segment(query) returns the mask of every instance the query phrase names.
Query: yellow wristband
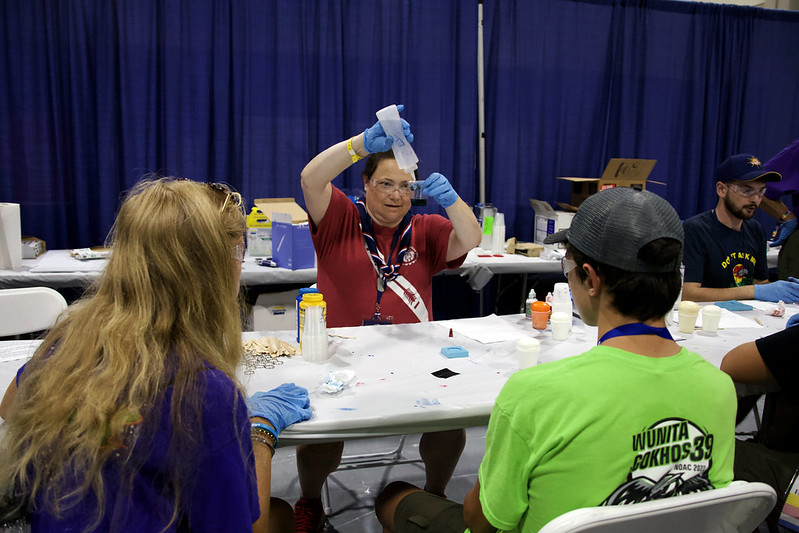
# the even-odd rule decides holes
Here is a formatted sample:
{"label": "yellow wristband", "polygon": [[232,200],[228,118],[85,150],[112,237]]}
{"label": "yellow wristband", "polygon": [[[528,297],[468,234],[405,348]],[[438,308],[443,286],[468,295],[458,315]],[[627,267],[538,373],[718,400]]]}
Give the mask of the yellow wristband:
{"label": "yellow wristband", "polygon": [[346,146],[351,158],[353,163],[354,163],[358,161],[363,158],[363,157],[357,154],[354,150],[352,144],[352,138],[348,138]]}

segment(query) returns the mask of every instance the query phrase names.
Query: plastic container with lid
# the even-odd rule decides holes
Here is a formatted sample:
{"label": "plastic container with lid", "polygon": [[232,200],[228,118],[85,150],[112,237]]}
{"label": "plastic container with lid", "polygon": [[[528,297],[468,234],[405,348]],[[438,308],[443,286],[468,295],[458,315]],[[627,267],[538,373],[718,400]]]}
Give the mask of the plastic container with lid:
{"label": "plastic container with lid", "polygon": [[536,301],[531,304],[532,325],[534,329],[542,330],[546,329],[550,313],[550,305],[545,302],[540,301]]}
{"label": "plastic container with lid", "polygon": [[317,302],[309,302],[303,301],[301,304],[306,306],[304,320],[305,323],[302,334],[302,341],[300,345],[303,359],[312,362],[322,362],[328,359],[329,355],[326,325],[323,313],[323,307]]}
{"label": "plastic container with lid", "polygon": [[296,298],[295,313],[296,321],[297,340],[298,344],[301,341],[300,336],[300,303],[302,300],[304,295],[310,293],[319,293],[318,289],[314,287],[308,287],[306,288],[300,288],[298,294]]}
{"label": "plastic container with lid", "polygon": [[272,233],[271,222],[267,216],[257,207],[252,207],[250,212],[246,218],[247,232],[247,252],[250,257],[272,257]]}
{"label": "plastic container with lid", "polygon": [[305,323],[305,313],[307,308],[311,306],[317,306],[322,308],[322,319],[326,324],[326,303],[323,299],[323,295],[318,292],[313,293],[304,293],[300,302],[298,316],[300,332],[299,333],[299,341],[302,348],[302,335]]}

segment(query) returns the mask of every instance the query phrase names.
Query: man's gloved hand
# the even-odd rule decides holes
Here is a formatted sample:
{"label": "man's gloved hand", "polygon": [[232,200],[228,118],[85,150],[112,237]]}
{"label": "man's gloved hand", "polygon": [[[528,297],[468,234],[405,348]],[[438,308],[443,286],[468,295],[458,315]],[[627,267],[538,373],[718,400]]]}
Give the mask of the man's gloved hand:
{"label": "man's gloved hand", "polygon": [[786,329],[795,325],[799,324],[799,313],[792,315],[788,320],[786,324]]}
{"label": "man's gloved hand", "polygon": [[799,302],[799,280],[790,276],[787,281],[783,280],[765,284],[755,284],[755,299],[759,300],[776,302],[782,300],[787,303],[794,303]]}
{"label": "man's gloved hand", "polygon": [[[369,153],[385,152],[391,149],[394,141],[393,137],[387,135],[378,120],[372,127],[368,128],[364,132],[364,148]],[[414,137],[410,130],[410,126],[408,122],[401,118],[404,134],[408,142],[413,142]],[[400,113],[404,108],[404,105],[400,104],[396,106]]]}
{"label": "man's gloved hand", "polygon": [[293,383],[285,383],[267,392],[257,392],[246,400],[249,417],[262,417],[270,422],[278,434],[285,428],[294,423],[309,419],[311,415],[310,403],[307,389],[297,386]]}
{"label": "man's gloved hand", "polygon": [[787,220],[779,224],[775,230],[773,237],[773,241],[768,245],[771,247],[781,246],[796,229],[799,222],[796,218],[791,220]]}
{"label": "man's gloved hand", "polygon": [[422,193],[428,196],[434,197],[438,204],[447,209],[456,202],[459,197],[446,177],[439,173],[432,173],[424,182],[422,189]]}

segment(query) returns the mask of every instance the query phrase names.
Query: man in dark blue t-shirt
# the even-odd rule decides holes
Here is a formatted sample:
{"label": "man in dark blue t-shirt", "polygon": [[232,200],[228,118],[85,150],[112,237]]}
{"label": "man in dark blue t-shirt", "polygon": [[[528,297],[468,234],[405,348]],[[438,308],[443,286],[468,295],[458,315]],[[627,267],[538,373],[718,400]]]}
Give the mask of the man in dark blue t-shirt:
{"label": "man in dark blue t-shirt", "polygon": [[751,299],[792,302],[799,302],[799,283],[792,280],[768,283],[765,232],[757,221],[751,219],[763,199],[767,182],[780,181],[780,173],[765,170],[757,158],[749,154],[737,154],[724,161],[716,170],[716,190],[718,200],[716,208],[692,217],[684,222],[685,240],[684,264],[685,268],[682,299],[696,301],[744,300]]}

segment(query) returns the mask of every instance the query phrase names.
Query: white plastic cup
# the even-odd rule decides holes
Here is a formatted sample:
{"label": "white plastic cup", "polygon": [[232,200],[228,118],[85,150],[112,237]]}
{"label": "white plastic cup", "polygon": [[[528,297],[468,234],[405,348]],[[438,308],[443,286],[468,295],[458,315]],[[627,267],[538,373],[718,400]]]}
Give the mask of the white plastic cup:
{"label": "white plastic cup", "polygon": [[522,369],[537,365],[540,352],[540,344],[537,339],[529,337],[522,337],[517,340],[516,347],[516,351],[519,368]]}
{"label": "white plastic cup", "polygon": [[707,305],[702,308],[702,329],[706,332],[713,333],[717,332],[722,312],[721,307],[714,305]]}
{"label": "white plastic cup", "polygon": [[397,106],[392,104],[378,111],[376,115],[386,134],[391,136],[393,139],[392,149],[394,153],[397,164],[403,172],[410,174],[417,168],[418,158],[410,144],[405,137],[399,113]]}
{"label": "white plastic cup", "polygon": [[690,301],[681,301],[678,306],[678,317],[679,321],[678,330],[683,333],[693,333],[694,331],[700,308],[700,306],[694,302]]}
{"label": "white plastic cup", "polygon": [[550,325],[553,340],[560,341],[566,340],[568,338],[572,323],[572,316],[563,312],[553,312],[550,318]]}

